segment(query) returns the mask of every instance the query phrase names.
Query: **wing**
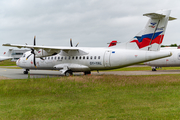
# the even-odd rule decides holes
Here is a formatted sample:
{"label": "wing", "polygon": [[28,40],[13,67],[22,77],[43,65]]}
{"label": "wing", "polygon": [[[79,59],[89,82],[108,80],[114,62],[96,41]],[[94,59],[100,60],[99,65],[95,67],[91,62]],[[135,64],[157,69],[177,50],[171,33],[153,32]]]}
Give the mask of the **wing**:
{"label": "wing", "polygon": [[9,60],[7,59],[12,59],[14,57],[8,57],[0,56],[0,61]]}
{"label": "wing", "polygon": [[[26,45],[10,44],[3,44],[2,46],[16,47],[19,48],[28,48],[33,49],[37,51],[43,50],[42,51],[41,53],[43,54],[43,53],[45,54],[40,57],[42,57],[54,55],[60,53],[58,54],[67,55],[83,55],[88,54],[88,53],[76,47],[63,47],[47,46],[42,46]],[[39,56],[37,52],[36,56],[37,55]]]}

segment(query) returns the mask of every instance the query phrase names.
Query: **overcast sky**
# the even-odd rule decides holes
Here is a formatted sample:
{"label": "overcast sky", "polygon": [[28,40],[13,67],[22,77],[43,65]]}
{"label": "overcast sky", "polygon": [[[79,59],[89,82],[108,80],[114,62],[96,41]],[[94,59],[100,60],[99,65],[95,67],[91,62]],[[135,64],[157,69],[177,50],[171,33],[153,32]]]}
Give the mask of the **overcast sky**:
{"label": "overcast sky", "polygon": [[[128,41],[135,36],[138,32],[144,28],[148,19],[147,17],[141,16],[145,13],[155,12],[161,9],[171,9],[171,16],[178,18],[176,21],[172,21],[168,23],[168,27],[166,31],[165,38],[162,44],[170,44],[175,43],[180,44],[180,40],[178,36],[180,33],[179,27],[180,27],[180,0],[0,0],[0,38],[1,44],[5,43],[22,44],[32,44],[34,35],[36,35],[38,45],[65,46],[70,46],[69,39],[72,38],[73,40],[73,44],[75,45],[79,42],[79,47],[99,47],[106,47],[108,42],[115,40],[122,42]],[[8,47],[0,46],[0,52],[8,49]]]}

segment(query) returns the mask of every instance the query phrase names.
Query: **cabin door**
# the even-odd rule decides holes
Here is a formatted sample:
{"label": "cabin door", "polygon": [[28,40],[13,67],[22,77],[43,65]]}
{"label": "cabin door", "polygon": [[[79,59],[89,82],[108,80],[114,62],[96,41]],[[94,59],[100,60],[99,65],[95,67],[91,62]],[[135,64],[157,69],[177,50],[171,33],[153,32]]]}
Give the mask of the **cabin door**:
{"label": "cabin door", "polygon": [[110,57],[111,51],[109,50],[107,50],[104,55],[104,66],[106,67],[110,67]]}

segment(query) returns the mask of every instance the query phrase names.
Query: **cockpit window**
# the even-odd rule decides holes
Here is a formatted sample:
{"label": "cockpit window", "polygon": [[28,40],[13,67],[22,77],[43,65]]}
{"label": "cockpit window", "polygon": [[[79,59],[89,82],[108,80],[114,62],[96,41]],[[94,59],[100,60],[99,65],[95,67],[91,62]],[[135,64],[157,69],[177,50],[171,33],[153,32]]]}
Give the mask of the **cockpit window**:
{"label": "cockpit window", "polygon": [[25,54],[24,53],[22,57],[25,57],[27,55]]}

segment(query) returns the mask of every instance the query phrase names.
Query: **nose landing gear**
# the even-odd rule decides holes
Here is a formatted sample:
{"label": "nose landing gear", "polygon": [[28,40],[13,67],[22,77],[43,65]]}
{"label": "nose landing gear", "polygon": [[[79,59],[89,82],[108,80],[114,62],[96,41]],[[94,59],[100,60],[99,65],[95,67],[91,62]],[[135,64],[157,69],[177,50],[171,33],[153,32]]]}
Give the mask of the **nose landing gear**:
{"label": "nose landing gear", "polygon": [[24,69],[23,73],[26,74],[28,74],[29,69]]}

